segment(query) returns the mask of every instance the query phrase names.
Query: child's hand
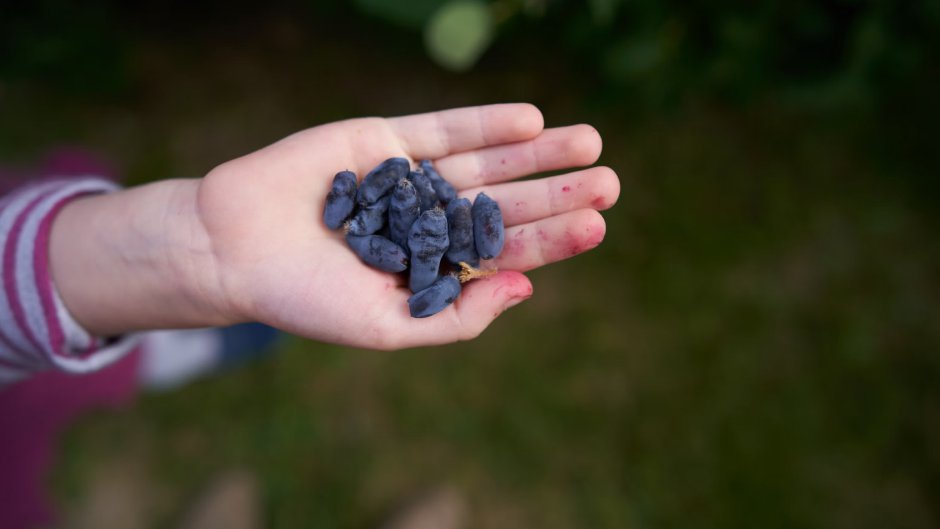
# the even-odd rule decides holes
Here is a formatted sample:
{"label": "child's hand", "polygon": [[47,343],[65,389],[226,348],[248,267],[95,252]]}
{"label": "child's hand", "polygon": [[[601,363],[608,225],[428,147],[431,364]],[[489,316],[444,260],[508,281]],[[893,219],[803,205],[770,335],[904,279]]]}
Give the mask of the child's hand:
{"label": "child's hand", "polygon": [[[115,193],[76,200],[63,208],[54,221],[50,244],[51,271],[67,308],[91,333],[106,335],[144,329],[218,325],[257,320],[308,338],[375,349],[387,349],[445,343],[477,336],[505,309],[531,296],[532,286],[522,272],[587,251],[602,242],[606,225],[597,211],[612,206],[619,194],[619,181],[611,169],[598,167],[544,179],[502,183],[535,173],[590,165],[598,159],[602,140],[593,128],[583,125],[543,130],[541,113],[529,104],[514,104],[467,108],[389,119],[372,118],[347,120],[302,131],[259,151],[221,165],[201,180],[168,180]],[[327,230],[321,216],[334,173],[348,169],[362,176],[384,159],[399,156],[433,160],[442,175],[471,200],[480,190],[499,201],[507,227],[505,248],[497,260],[499,274],[467,283],[456,303],[427,319],[411,319],[406,301],[411,294],[399,277],[366,267],[347,246],[340,231]]]}
{"label": "child's hand", "polygon": [[[302,131],[266,148],[216,168],[202,181],[197,208],[210,239],[225,303],[240,318],[261,321],[296,334],[330,342],[380,349],[453,342],[478,336],[502,311],[532,295],[532,284],[520,273],[597,247],[605,233],[604,219],[595,210],[609,208],[619,196],[619,183],[613,171],[600,167],[549,178],[511,183],[501,183],[544,171],[591,165],[601,152],[601,139],[594,129],[585,125],[544,130],[539,110],[527,104],[513,104],[458,109],[389,119],[372,118],[347,120]],[[362,263],[347,246],[340,230],[329,230],[321,220],[325,199],[335,173],[348,168],[361,177],[384,159],[397,156],[433,160],[441,174],[471,201],[482,190],[500,203],[507,227],[505,250],[496,261],[500,274],[468,283],[455,303],[439,314],[423,319],[410,318],[407,301],[411,293],[397,275],[377,271]]]}

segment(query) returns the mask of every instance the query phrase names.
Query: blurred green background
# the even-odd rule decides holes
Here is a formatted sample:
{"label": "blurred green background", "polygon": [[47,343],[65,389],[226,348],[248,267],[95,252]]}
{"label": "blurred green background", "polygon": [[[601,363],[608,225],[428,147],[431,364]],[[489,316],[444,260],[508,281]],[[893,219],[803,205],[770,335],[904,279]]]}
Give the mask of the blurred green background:
{"label": "blurred green background", "polygon": [[536,296],[506,314],[476,341],[443,347],[382,354],[290,339],[272,359],[165,394],[143,395],[132,409],[89,416],[65,440],[52,482],[66,512],[80,512],[103,468],[132,467],[140,504],[134,527],[172,527],[189,500],[225,468],[246,468],[260,479],[266,528],[372,528],[409,495],[440,483],[452,483],[469,499],[471,527],[611,528],[726,527],[928,528],[940,525],[940,251],[937,241],[940,116],[940,1],[851,0],[807,1],[508,0],[457,3],[439,0],[137,2],[40,0],[0,6],[0,156],[5,164],[29,164],[52,145],[79,145],[115,161],[130,183],[205,173],[215,165],[315,124],[362,115],[397,115],[472,104],[527,100],[541,107],[549,127],[587,121],[598,128],[606,144],[600,162],[617,170],[624,188],[618,205],[606,213],[607,240],[592,253],[531,273]]}

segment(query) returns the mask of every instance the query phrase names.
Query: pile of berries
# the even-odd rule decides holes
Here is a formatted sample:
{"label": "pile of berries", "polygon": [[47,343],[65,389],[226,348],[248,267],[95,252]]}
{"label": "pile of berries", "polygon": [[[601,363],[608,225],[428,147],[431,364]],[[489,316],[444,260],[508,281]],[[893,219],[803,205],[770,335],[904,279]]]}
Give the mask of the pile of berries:
{"label": "pile of berries", "polygon": [[377,269],[391,273],[408,272],[408,285],[413,294],[408,301],[411,317],[422,318],[436,314],[452,303],[461,293],[461,283],[495,273],[495,269],[479,270],[480,260],[494,259],[502,251],[504,240],[504,224],[498,203],[483,193],[478,194],[473,203],[465,198],[458,198],[455,188],[442,177],[428,160],[423,160],[413,171],[408,160],[403,158],[389,158],[370,171],[357,187],[357,176],[352,171],[343,171],[335,175],[324,209],[324,221],[330,229],[343,228],[348,245],[363,262]]}

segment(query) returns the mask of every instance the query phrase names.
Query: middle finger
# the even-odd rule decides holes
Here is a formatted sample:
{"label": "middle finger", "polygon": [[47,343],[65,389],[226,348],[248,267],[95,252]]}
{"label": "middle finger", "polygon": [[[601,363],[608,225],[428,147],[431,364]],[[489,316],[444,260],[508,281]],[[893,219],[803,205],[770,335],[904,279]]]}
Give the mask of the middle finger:
{"label": "middle finger", "polygon": [[541,172],[591,165],[599,158],[602,146],[600,135],[592,126],[582,124],[571,126],[546,129],[534,139],[454,154],[434,161],[435,165],[443,177],[458,189],[462,189],[505,181]]}
{"label": "middle finger", "polygon": [[485,193],[499,203],[505,225],[513,226],[583,208],[591,208],[599,211],[610,208],[619,199],[620,183],[614,171],[610,168],[601,166],[556,176],[487,186],[476,187],[459,192],[459,196],[467,198],[472,202],[480,191]]}

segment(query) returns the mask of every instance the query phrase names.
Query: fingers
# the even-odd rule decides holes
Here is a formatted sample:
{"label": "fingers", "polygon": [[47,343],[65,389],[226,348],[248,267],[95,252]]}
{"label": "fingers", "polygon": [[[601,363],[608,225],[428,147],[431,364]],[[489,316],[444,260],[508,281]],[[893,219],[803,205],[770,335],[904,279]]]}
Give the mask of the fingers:
{"label": "fingers", "polygon": [[500,204],[504,222],[509,227],[583,208],[591,208],[604,211],[616,202],[620,192],[620,182],[613,170],[607,167],[594,167],[589,169],[553,177],[500,184],[491,186],[476,187],[462,191],[460,195],[473,201],[479,192],[484,192]]}
{"label": "fingers", "polygon": [[469,340],[478,336],[502,313],[532,296],[533,288],[528,278],[521,273],[513,271],[504,271],[488,278],[475,280],[465,284],[461,295],[453,305],[452,328],[453,338],[460,340]]}
{"label": "fingers", "polygon": [[590,165],[597,161],[603,147],[600,136],[594,127],[582,124],[571,126],[547,129],[536,137],[528,140],[455,154],[436,160],[435,164],[443,176],[459,189],[504,181],[541,172]]}
{"label": "fingers", "polygon": [[498,269],[506,270],[526,271],[580,254],[599,245],[606,233],[606,225],[603,218],[595,209],[579,209],[529,223],[507,228],[504,248],[497,260]]}
{"label": "fingers", "polygon": [[406,152],[414,159],[436,159],[452,154],[494,145],[523,141],[536,137],[543,130],[544,122],[540,111],[532,105],[525,103],[512,103],[460,108],[394,118],[388,120]]}
{"label": "fingers", "polygon": [[444,344],[476,337],[502,312],[531,296],[533,286],[521,272],[568,258],[596,247],[603,239],[606,229],[603,217],[594,209],[581,209],[507,229],[505,248],[496,262],[501,271],[493,276],[464,283],[462,292],[454,303],[439,313],[427,318],[411,318],[407,302],[412,293],[403,286],[396,288],[391,281],[386,282],[385,290],[394,289],[390,294],[372,298],[356,311],[365,323],[361,333],[336,338],[351,345],[383,350],[393,350],[408,347]]}

